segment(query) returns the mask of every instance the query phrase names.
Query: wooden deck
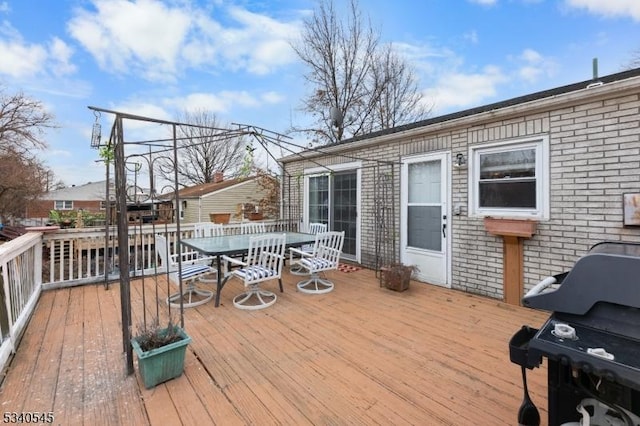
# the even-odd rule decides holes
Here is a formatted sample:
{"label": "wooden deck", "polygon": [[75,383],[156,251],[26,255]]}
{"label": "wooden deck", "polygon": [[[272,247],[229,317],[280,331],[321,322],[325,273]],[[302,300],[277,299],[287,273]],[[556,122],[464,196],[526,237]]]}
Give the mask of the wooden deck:
{"label": "wooden deck", "polygon": [[[240,283],[232,282],[222,291],[220,308],[211,303],[185,311],[186,331],[192,336],[183,376],[146,391],[138,375],[126,376],[120,321],[120,295],[117,282],[107,291],[100,285],[69,288],[44,292],[0,389],[3,412],[53,412],[55,424],[118,425],[233,425],[306,424],[329,425],[513,425],[522,399],[521,368],[509,362],[508,339],[524,324],[539,327],[549,315],[525,308],[509,306],[497,301],[414,282],[408,291],[399,294],[379,287],[373,271],[362,270],[348,273],[336,271],[327,275],[336,282],[336,290],[325,295],[307,295],[295,291],[296,276],[284,276],[285,290],[273,307],[257,312],[235,310],[230,299],[242,289]],[[546,368],[528,371],[530,391],[546,425]],[[142,308],[142,280],[131,282],[135,325]],[[146,296],[154,295],[154,279],[145,278]]]}

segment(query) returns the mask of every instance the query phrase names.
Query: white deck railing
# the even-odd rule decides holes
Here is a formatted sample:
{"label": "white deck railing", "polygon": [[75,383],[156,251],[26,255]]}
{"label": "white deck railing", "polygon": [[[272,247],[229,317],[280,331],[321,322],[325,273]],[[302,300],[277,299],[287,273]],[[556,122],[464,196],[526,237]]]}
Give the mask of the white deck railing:
{"label": "white deck railing", "polygon": [[[112,226],[107,241],[104,227],[92,230],[82,229],[69,229],[45,234],[43,238],[44,244],[43,285],[45,289],[79,285],[105,281],[105,269],[107,280],[117,279],[119,275],[118,261],[119,251],[117,230]],[[129,226],[129,268],[131,276],[154,273],[157,260],[154,247],[154,233],[167,234],[168,241],[173,246],[177,239],[177,224]],[[264,222],[268,232],[298,229],[296,224],[292,225],[289,221],[272,220]],[[240,233],[240,223],[224,224],[225,234],[230,235]],[[181,224],[181,238],[193,237],[193,224]]]}
{"label": "white deck railing", "polygon": [[2,305],[0,309],[0,330],[1,334],[0,357],[0,371],[2,371],[11,355],[15,352],[18,343],[38,300],[42,286],[42,239],[40,233],[29,233],[4,244],[0,245],[0,283],[2,292],[0,298]]}
{"label": "white deck railing", "polygon": [[[0,330],[1,334],[0,359],[0,372],[14,351],[42,290],[118,280],[120,270],[118,266],[119,247],[116,227],[111,227],[107,240],[105,228],[66,229],[49,232],[30,232],[0,246]],[[130,277],[159,272],[154,247],[154,234],[159,233],[166,234],[170,244],[177,241],[177,224],[130,226],[128,243]],[[298,229],[296,223],[277,221],[264,221],[267,231],[272,232]],[[226,235],[240,234],[240,222],[224,225]],[[193,224],[181,224],[182,239],[193,236]]]}

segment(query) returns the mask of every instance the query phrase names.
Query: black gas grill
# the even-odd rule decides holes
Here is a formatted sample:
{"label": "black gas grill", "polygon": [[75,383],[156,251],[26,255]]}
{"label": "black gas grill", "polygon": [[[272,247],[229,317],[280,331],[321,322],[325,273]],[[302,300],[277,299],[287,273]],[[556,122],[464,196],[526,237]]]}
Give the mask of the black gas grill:
{"label": "black gas grill", "polygon": [[543,358],[548,359],[548,406],[549,426],[579,421],[585,414],[584,407],[591,405],[587,412],[594,418],[608,425],[640,425],[640,243],[605,242],[594,245],[586,255],[579,259],[570,271],[545,279],[524,296],[523,305],[552,312],[551,316],[539,330],[525,326],[512,337],[510,344],[511,361],[529,369],[540,366]]}

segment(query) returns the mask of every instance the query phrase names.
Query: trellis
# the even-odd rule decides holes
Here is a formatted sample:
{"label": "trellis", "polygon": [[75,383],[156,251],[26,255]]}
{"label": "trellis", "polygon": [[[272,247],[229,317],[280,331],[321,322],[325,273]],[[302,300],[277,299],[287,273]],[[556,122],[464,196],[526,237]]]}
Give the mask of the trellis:
{"label": "trellis", "polygon": [[377,164],[374,171],[375,187],[374,192],[375,224],[375,270],[379,280],[382,280],[381,267],[388,265],[397,261],[396,252],[397,237],[395,207],[395,188],[394,184],[395,172],[393,163]]}

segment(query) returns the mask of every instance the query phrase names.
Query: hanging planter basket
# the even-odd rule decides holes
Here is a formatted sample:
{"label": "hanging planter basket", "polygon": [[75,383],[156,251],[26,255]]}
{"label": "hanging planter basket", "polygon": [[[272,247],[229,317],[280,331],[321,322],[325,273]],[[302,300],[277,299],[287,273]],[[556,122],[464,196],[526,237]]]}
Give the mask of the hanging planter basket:
{"label": "hanging planter basket", "polygon": [[[140,337],[135,337],[131,339],[132,346],[138,358],[138,368],[144,384],[145,388],[149,389],[159,384],[182,375],[184,368],[184,362],[187,346],[191,342],[191,338],[179,327],[175,327],[176,331],[180,338],[180,340],[165,345],[160,347],[144,351],[141,346]],[[158,335],[162,336],[168,334],[168,328],[158,330]]]}

